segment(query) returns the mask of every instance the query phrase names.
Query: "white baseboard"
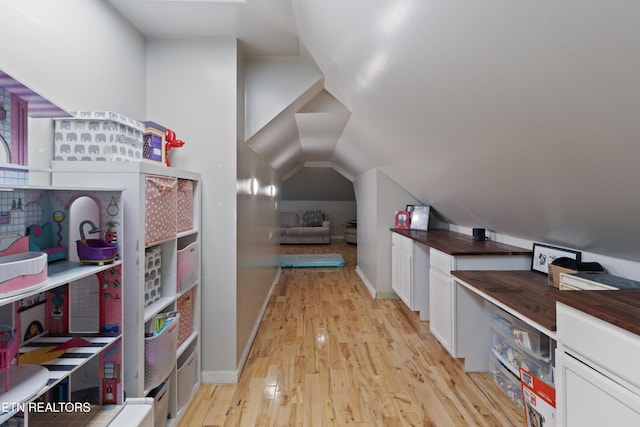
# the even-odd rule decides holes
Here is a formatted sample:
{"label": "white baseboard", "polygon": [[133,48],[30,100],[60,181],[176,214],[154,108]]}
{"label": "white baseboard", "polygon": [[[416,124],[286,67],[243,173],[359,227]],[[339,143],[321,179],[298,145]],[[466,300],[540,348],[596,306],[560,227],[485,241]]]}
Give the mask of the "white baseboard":
{"label": "white baseboard", "polygon": [[238,371],[201,371],[201,384],[237,384],[239,381],[239,376],[240,376]]}
{"label": "white baseboard", "polygon": [[372,297],[372,298],[376,299],[376,291],[374,287],[359,267],[360,266],[356,266],[356,272],[365,285],[367,289],[368,289]]}

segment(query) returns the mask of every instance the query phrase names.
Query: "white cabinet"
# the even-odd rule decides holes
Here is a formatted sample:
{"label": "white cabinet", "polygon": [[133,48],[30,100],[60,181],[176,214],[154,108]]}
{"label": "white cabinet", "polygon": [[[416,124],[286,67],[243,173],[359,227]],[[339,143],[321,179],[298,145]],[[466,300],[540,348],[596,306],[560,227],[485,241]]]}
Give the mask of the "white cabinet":
{"label": "white cabinet", "polygon": [[640,355],[640,336],[634,334],[561,303],[557,303],[557,332],[558,346],[556,352],[557,418],[560,426],[569,427],[584,427],[608,425],[623,426],[640,426],[640,371],[637,366]]}
{"label": "white cabinet", "polygon": [[392,289],[407,306],[413,311],[413,303],[411,282],[412,260],[412,240],[396,233],[392,233]]}
{"label": "white cabinet", "polygon": [[[0,227],[0,336],[0,357],[7,355],[9,359],[0,361],[0,423],[8,421],[28,424],[52,415],[42,409],[47,402],[54,408],[66,405],[81,409],[74,413],[76,422],[81,423],[88,404],[94,405],[94,412],[104,412],[106,419],[118,413],[109,409],[123,404],[123,290],[137,285],[124,280],[123,271],[127,256],[124,236],[116,242],[114,234],[125,222],[121,212],[107,209],[110,203],[121,205],[122,190],[43,187],[27,187],[13,188],[0,186],[0,207],[3,217]],[[20,364],[10,364],[14,357],[19,357]],[[79,252],[81,261],[73,261]],[[57,414],[62,421],[66,414]]]}
{"label": "white cabinet", "polygon": [[[201,293],[200,216],[201,183],[199,174],[144,162],[53,162],[52,182],[57,185],[79,183],[90,186],[108,185],[124,188],[122,206],[127,226],[122,230],[125,236],[128,261],[124,269],[125,280],[134,284],[125,290],[124,325],[125,363],[124,380],[127,397],[146,398],[155,387],[164,384],[168,387],[168,425],[177,424],[194,395],[200,380],[200,297]],[[165,329],[160,336],[147,336],[154,328],[155,320],[159,314],[178,312],[177,326]],[[190,369],[183,369],[188,360]]]}
{"label": "white cabinet", "polygon": [[462,357],[457,348],[456,316],[457,302],[455,281],[450,272],[456,270],[530,270],[530,256],[526,255],[450,255],[432,247],[429,256],[429,291],[430,331],[454,357]]}
{"label": "white cabinet", "polygon": [[424,321],[429,320],[429,306],[428,302],[429,290],[429,279],[428,275],[429,263],[429,252],[428,247],[407,237],[394,232],[392,234],[392,288],[400,298],[411,310],[419,312],[420,319]]}
{"label": "white cabinet", "polygon": [[430,331],[442,344],[447,350],[451,351],[453,334],[452,307],[451,277],[433,268],[430,271],[430,276],[429,280],[430,284]]}

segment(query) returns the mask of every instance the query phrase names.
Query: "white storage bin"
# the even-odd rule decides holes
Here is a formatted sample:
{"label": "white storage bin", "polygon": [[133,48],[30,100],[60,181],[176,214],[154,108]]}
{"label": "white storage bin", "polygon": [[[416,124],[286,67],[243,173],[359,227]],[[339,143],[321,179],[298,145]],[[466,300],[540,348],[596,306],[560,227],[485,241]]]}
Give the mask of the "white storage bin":
{"label": "white storage bin", "polygon": [[144,124],[140,122],[114,112],[90,111],[92,112],[76,112],[73,118],[54,119],[54,160],[76,161],[142,161]]}
{"label": "white storage bin", "polygon": [[166,426],[169,413],[169,404],[170,394],[171,380],[169,377],[160,387],[160,389],[155,391],[155,395],[151,396],[154,400],[154,404],[153,408],[154,414],[154,427],[164,427]]}
{"label": "white storage bin", "polygon": [[184,248],[177,251],[177,289],[179,293],[196,283],[198,268],[199,246],[197,241],[190,244]]}
{"label": "white storage bin", "polygon": [[178,410],[182,408],[188,401],[196,385],[198,384],[197,361],[198,356],[195,350],[189,355],[186,361],[177,368],[177,396]]}
{"label": "white storage bin", "polygon": [[145,278],[144,301],[145,307],[161,297],[161,247],[160,245],[145,249]]}
{"label": "white storage bin", "polygon": [[168,321],[168,323],[160,333],[154,336],[145,338],[145,369],[144,388],[148,390],[156,387],[168,377],[174,366],[176,359],[176,355],[179,324],[179,314],[176,317]]}

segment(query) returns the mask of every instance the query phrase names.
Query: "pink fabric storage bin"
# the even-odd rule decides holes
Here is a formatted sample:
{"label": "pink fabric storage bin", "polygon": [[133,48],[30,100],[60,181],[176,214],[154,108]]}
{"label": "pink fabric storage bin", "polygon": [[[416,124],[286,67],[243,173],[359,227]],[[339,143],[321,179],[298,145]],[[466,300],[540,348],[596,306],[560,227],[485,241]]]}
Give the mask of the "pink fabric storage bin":
{"label": "pink fabric storage bin", "polygon": [[193,200],[194,184],[192,180],[178,179],[177,208],[177,231],[180,232],[191,230],[193,227]]}
{"label": "pink fabric storage bin", "polygon": [[184,248],[177,251],[177,288],[178,292],[182,292],[183,289],[186,289],[193,285],[197,280],[199,249],[198,242],[193,242]]}
{"label": "pink fabric storage bin", "polygon": [[177,311],[180,316],[177,345],[178,347],[184,343],[193,331],[193,294],[194,288],[191,289],[179,297],[177,301]]}
{"label": "pink fabric storage bin", "polygon": [[145,235],[145,242],[147,246],[174,237],[176,233],[177,190],[177,178],[150,175],[145,175],[145,214],[146,218]]}

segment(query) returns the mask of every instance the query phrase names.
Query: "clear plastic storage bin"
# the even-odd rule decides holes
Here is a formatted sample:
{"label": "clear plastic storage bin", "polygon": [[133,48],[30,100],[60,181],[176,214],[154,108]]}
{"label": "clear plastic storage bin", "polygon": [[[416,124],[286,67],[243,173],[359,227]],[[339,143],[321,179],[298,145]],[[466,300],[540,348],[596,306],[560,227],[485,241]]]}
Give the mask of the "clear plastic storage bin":
{"label": "clear plastic storage bin", "polygon": [[503,310],[493,304],[489,304],[491,327],[496,331],[500,332],[503,336],[508,337],[513,344],[521,348],[537,358],[542,359],[546,359],[550,358],[552,350],[552,340],[545,334]]}
{"label": "clear plastic storage bin", "polygon": [[499,360],[492,355],[489,365],[489,371],[494,381],[511,401],[513,401],[522,411],[524,408],[522,390],[519,378],[515,377],[508,369],[501,364]]}

